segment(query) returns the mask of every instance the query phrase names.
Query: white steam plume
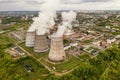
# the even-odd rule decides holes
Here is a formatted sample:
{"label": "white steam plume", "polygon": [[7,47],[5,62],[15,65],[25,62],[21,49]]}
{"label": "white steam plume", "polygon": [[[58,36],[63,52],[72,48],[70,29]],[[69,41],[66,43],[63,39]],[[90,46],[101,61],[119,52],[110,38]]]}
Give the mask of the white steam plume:
{"label": "white steam plume", "polygon": [[71,31],[72,27],[72,22],[77,19],[76,18],[77,13],[72,11],[68,12],[63,12],[62,15],[62,21],[63,19],[62,25],[58,26],[58,28],[57,32],[53,35],[57,36],[62,37],[64,33],[69,32]]}
{"label": "white steam plume", "polygon": [[38,18],[37,20],[38,17],[34,18],[33,19],[33,24],[29,27],[28,32],[34,32],[35,31],[37,27],[38,21],[37,22]]}
{"label": "white steam plume", "polygon": [[36,30],[38,36],[39,35],[44,35],[45,33],[49,33],[50,28],[54,27],[52,26],[55,25],[55,21],[54,20],[56,17],[56,10],[59,8],[60,4],[60,0],[44,0],[44,2],[41,6],[40,10],[41,12],[40,11],[39,16],[32,20],[34,20],[34,21],[32,25],[31,26],[28,31],[30,31],[28,32]]}

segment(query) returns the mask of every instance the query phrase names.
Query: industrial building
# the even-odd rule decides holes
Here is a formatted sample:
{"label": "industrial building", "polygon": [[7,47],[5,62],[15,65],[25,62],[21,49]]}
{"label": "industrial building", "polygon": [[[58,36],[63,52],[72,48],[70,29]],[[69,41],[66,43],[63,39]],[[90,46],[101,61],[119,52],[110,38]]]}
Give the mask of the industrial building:
{"label": "industrial building", "polygon": [[28,47],[34,47],[35,37],[35,31],[31,32],[27,32],[26,37],[25,46]]}
{"label": "industrial building", "polygon": [[46,36],[44,35],[37,35],[35,36],[35,40],[34,51],[37,52],[44,52],[48,50],[49,48]]}
{"label": "industrial building", "polygon": [[64,50],[63,41],[63,37],[59,37],[53,36],[49,37],[51,38],[51,42],[50,42],[48,46],[48,42],[47,37],[46,35],[37,35],[37,33],[35,32],[27,32],[26,37],[26,42],[25,43],[26,47],[33,47],[34,48],[34,52],[40,53],[41,52],[45,52],[49,50],[49,46],[50,44],[50,51],[48,57],[49,60],[53,62],[60,62],[65,60],[66,59],[66,55]]}
{"label": "industrial building", "polygon": [[64,49],[63,43],[63,39],[64,38],[60,37],[51,36],[51,42],[50,51],[48,57],[49,60],[53,62],[57,62],[64,61],[66,59],[66,55]]}

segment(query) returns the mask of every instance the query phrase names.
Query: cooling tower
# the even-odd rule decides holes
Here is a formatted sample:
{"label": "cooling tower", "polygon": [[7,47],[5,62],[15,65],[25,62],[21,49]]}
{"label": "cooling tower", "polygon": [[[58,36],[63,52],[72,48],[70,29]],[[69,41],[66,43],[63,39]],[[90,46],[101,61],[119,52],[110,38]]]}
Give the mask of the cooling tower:
{"label": "cooling tower", "polygon": [[49,48],[47,40],[45,35],[36,35],[35,38],[35,42],[34,51],[37,52],[44,52],[48,50]]}
{"label": "cooling tower", "polygon": [[25,46],[28,47],[33,47],[34,46],[35,36],[35,31],[31,32],[27,32],[26,35],[26,39]]}
{"label": "cooling tower", "polygon": [[53,62],[57,62],[64,61],[66,59],[66,55],[64,51],[63,42],[63,38],[61,37],[57,37],[51,36],[51,43],[49,55],[48,54],[48,59]]}

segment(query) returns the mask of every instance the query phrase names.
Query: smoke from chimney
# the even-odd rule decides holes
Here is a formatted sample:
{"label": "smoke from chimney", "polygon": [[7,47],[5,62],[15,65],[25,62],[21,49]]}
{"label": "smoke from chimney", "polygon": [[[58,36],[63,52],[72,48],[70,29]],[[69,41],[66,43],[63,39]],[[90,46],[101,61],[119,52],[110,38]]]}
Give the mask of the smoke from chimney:
{"label": "smoke from chimney", "polygon": [[41,6],[39,14],[39,16],[35,18],[33,18],[33,23],[29,29],[28,32],[31,32],[36,30],[36,34],[39,35],[44,35],[45,33],[49,33],[50,28],[54,27],[52,26],[55,25],[55,21],[54,20],[56,17],[56,11],[59,7],[60,3],[60,0],[44,0],[44,2]]}
{"label": "smoke from chimney", "polygon": [[[56,10],[58,10],[61,4],[61,0],[44,0],[44,2],[41,6],[40,11],[42,12],[39,12],[39,16],[34,18],[33,19],[34,22],[33,23],[29,29],[28,32],[31,32],[36,31],[36,34],[39,35],[44,35],[45,33],[49,33],[49,30],[55,25],[55,21],[54,20],[56,17]],[[76,13],[72,11],[68,12],[63,12],[62,15],[62,21],[63,19],[62,25],[59,25],[58,28],[57,32],[54,34],[57,36],[62,36],[65,32],[69,31],[69,33],[72,28],[72,24],[71,26],[72,20],[73,22],[76,18]]]}
{"label": "smoke from chimney", "polygon": [[68,31],[69,33],[72,28],[72,22],[76,20],[76,17],[77,13],[72,11],[68,12],[63,12],[62,15],[62,21],[63,19],[62,25],[59,25],[58,28],[57,32],[52,35],[62,37],[64,33]]}

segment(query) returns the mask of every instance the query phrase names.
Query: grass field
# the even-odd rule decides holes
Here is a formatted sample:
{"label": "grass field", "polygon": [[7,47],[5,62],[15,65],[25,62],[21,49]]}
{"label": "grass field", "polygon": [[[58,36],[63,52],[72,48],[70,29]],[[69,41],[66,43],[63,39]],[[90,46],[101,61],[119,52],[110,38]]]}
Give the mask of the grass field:
{"label": "grass field", "polygon": [[[63,72],[68,71],[74,68],[79,65],[80,65],[81,61],[80,60],[76,58],[71,55],[66,56],[69,58],[65,61],[60,63],[53,64],[55,63],[50,63],[47,59],[47,57],[41,59],[41,62],[45,64],[46,66],[50,66],[48,67],[52,69],[56,68],[55,69],[56,72]],[[54,67],[54,68],[53,68],[53,67]]]}
{"label": "grass field", "polygon": [[[9,76],[14,76],[12,78],[18,75],[20,75],[26,80],[37,80],[38,79],[43,80],[48,77],[46,76],[50,76],[48,75],[50,74],[48,70],[45,69],[43,65],[42,65],[38,62],[32,58],[30,57],[26,57],[28,58],[21,59],[17,62],[15,67],[14,68],[12,72],[14,72]],[[24,68],[25,65],[31,65],[32,67],[32,72],[27,72]]]}
{"label": "grass field", "polygon": [[33,48],[31,48],[25,47],[25,43],[23,42],[24,43],[20,43],[19,46],[20,46],[30,53],[31,54],[38,59],[42,57],[44,57],[48,55],[48,52],[41,53],[37,53],[33,51]]}
{"label": "grass field", "polygon": [[0,34],[0,44],[6,44],[11,43],[15,43],[16,41],[14,38],[10,37],[9,37],[7,33],[3,33],[5,34]]}

